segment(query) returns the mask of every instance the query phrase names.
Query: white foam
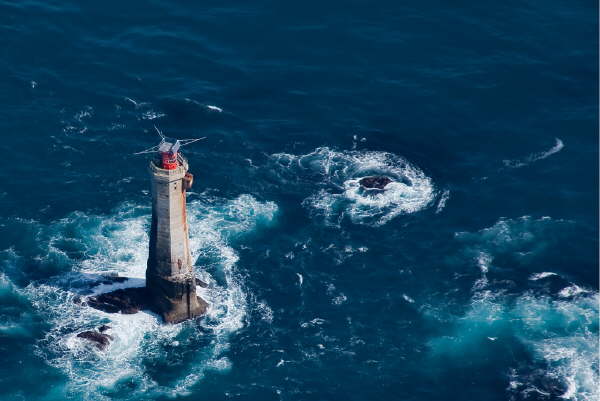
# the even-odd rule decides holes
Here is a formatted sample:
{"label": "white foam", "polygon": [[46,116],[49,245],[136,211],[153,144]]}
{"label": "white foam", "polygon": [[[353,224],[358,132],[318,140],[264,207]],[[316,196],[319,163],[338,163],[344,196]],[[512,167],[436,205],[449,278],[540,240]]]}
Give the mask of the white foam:
{"label": "white foam", "polygon": [[489,271],[490,266],[494,258],[488,253],[480,250],[476,258],[476,262],[481,272],[481,277],[474,282],[473,289],[474,291],[478,291],[484,289],[488,285],[488,281],[487,274]]}
{"label": "white foam", "polygon": [[500,292],[496,293],[490,290],[484,290],[474,293],[470,306],[465,315],[455,321],[455,329],[442,337],[431,340],[429,344],[434,354],[448,354],[465,357],[465,353],[475,352],[482,338],[495,342],[501,333],[507,333],[510,337],[514,337],[529,349],[534,359],[546,366],[543,371],[532,372],[526,367],[524,373],[512,368],[508,387],[510,391],[520,392],[525,396],[531,392],[550,395],[546,389],[537,388],[534,384],[541,374],[552,380],[558,380],[566,386],[562,398],[578,401],[588,401],[597,400],[599,395],[598,334],[599,294],[590,292],[571,299],[553,299],[547,296],[539,296],[527,293],[513,298]]}
{"label": "white foam", "polygon": [[539,272],[541,273],[536,273],[531,275],[529,278],[529,280],[535,281],[549,277],[553,276],[557,276],[559,275],[553,272]]}
{"label": "white foam", "polygon": [[555,145],[549,149],[545,151],[540,152],[531,154],[524,159],[520,160],[504,160],[503,162],[505,166],[512,168],[518,168],[526,166],[536,161],[544,159],[554,154],[560,152],[564,148],[564,144],[561,139],[555,137]]}
{"label": "white foam", "polygon": [[332,304],[335,305],[340,305],[346,302],[348,298],[347,297],[345,294],[341,293],[332,299]]}
{"label": "white foam", "polygon": [[574,378],[570,376],[566,376],[565,380],[567,384],[567,389],[564,394],[560,396],[561,398],[570,400],[571,399],[576,399],[578,386]]}
{"label": "white foam", "polygon": [[489,270],[490,265],[493,259],[491,255],[485,252],[481,252],[478,256],[477,260],[477,264],[479,267],[483,275],[485,275]]}
{"label": "white foam", "polygon": [[267,321],[265,322],[272,323],[273,321],[274,315],[272,310],[265,301],[259,301],[257,305],[257,309],[261,316],[262,320]]}
{"label": "white foam", "polygon": [[436,208],[436,214],[439,214],[445,207],[448,200],[450,196],[450,192],[449,190],[445,190],[440,197],[438,204]]}
{"label": "white foam", "polygon": [[535,219],[530,216],[523,216],[515,219],[500,218],[493,226],[472,233],[466,232],[462,232],[456,233],[456,237],[471,244],[470,248],[476,252],[484,251],[493,255],[509,252],[524,259],[533,257],[545,250],[549,244],[547,230],[557,231],[571,222],[558,219],[556,220],[548,217],[543,217]]}
{"label": "white foam", "polygon": [[[47,336],[38,344],[36,352],[50,364],[62,370],[69,378],[68,390],[90,399],[110,399],[110,391],[122,380],[129,378],[146,394],[163,394],[169,396],[188,394],[192,386],[203,377],[207,369],[228,370],[232,364],[222,355],[229,345],[229,335],[243,326],[247,307],[246,295],[235,271],[235,265],[238,259],[236,252],[228,243],[230,238],[252,230],[260,223],[270,223],[278,207],[270,202],[263,203],[248,195],[243,195],[231,201],[215,198],[190,203],[188,209],[190,228],[190,246],[193,257],[205,256],[217,264],[215,268],[222,272],[225,281],[219,284],[204,270],[199,272],[203,280],[210,283],[208,288],[198,288],[200,295],[210,303],[206,317],[198,321],[175,325],[163,325],[154,314],[142,312],[132,315],[109,314],[75,303],[77,294],[62,289],[61,283],[80,278],[95,279],[101,274],[108,272],[135,278],[124,283],[94,288],[95,292],[114,289],[120,286],[142,285],[147,255],[149,208],[125,204],[110,216],[96,216],[77,213],[39,230],[51,232],[47,255],[61,256],[73,270],[46,284],[32,284],[21,291],[51,326]],[[166,351],[163,344],[180,344],[179,335],[202,344],[207,331],[214,338],[209,345],[203,345],[191,361],[183,367],[181,377],[168,384],[159,385],[140,363],[147,358],[161,358]],[[78,332],[91,329],[105,323],[112,327],[110,334],[114,339],[104,351],[99,351],[85,340],[75,337]],[[84,256],[72,258],[61,248],[66,240],[76,243]],[[272,319],[272,310],[264,303],[261,313],[265,319]],[[193,328],[196,324],[201,324],[203,332]]]}
{"label": "white foam", "polygon": [[90,106],[86,106],[81,110],[74,115],[74,119],[79,122],[80,122],[84,119],[89,118],[93,115],[94,109]]}
{"label": "white foam", "polygon": [[166,114],[161,112],[159,112],[152,110],[147,110],[140,115],[141,120],[153,120],[161,118],[166,116]]}
{"label": "white foam", "polygon": [[210,110],[219,112],[219,113],[223,111],[223,109],[219,107],[212,105],[208,105],[205,107]]}
{"label": "white foam", "polygon": [[573,284],[560,290],[558,294],[560,297],[565,298],[573,297],[582,294],[589,293],[589,290],[587,290],[578,286]]}
{"label": "white foam", "polygon": [[537,356],[546,361],[548,365],[548,376],[558,378],[566,385],[567,389],[561,397],[567,399],[581,401],[588,401],[597,400],[600,395],[599,383],[598,348],[598,335],[597,328],[599,297],[597,292],[593,294],[589,293],[570,300],[550,300],[546,298],[535,298],[531,296],[523,296],[518,300],[515,310],[525,326],[522,341],[531,345]]}
{"label": "white foam", "polygon": [[[435,192],[431,180],[419,169],[398,156],[387,152],[367,151],[336,151],[323,146],[308,154],[298,156],[285,153],[272,154],[272,158],[281,166],[288,169],[298,169],[298,175],[304,169],[321,176],[322,180],[320,184],[324,188],[305,199],[303,204],[311,209],[315,214],[324,216],[327,223],[338,224],[347,215],[353,223],[377,226],[385,224],[399,215],[414,213],[428,207],[434,198]],[[367,190],[358,183],[362,177],[380,175],[389,177],[394,181],[387,185],[385,191]]]}
{"label": "white foam", "polygon": [[124,97],[124,99],[132,103],[136,109],[140,107],[149,105],[149,103],[145,102],[138,102],[133,99],[129,97]]}
{"label": "white foam", "polygon": [[303,282],[303,278],[302,274],[298,273],[295,274],[297,275],[299,282],[299,286],[302,286]]}
{"label": "white foam", "polygon": [[[548,379],[561,381],[565,388],[563,398],[580,401],[598,400],[599,367],[597,362],[598,348],[598,293],[574,284],[561,289],[555,297],[525,293],[519,296],[511,296],[501,290],[492,291],[488,285],[486,276],[491,271],[493,256],[507,254],[526,259],[539,254],[556,241],[556,232],[562,232],[561,227],[572,222],[545,217],[534,219],[528,215],[515,219],[501,219],[494,225],[474,233],[457,233],[457,237],[467,243],[467,254],[475,259],[481,272],[481,278],[476,281],[470,307],[465,316],[456,322],[456,332],[451,341],[441,338],[431,341],[434,351],[447,353],[452,352],[460,354],[475,348],[481,338],[495,338],[506,331],[525,345],[531,352],[533,358],[546,365],[545,376],[540,382],[548,384]],[[539,379],[540,372],[532,372],[525,368],[525,372],[512,375],[509,389],[526,395],[531,392],[548,395],[547,388],[538,389],[533,383]],[[530,275],[529,279],[535,281],[559,275],[553,272],[538,272]]]}
{"label": "white foam", "polygon": [[310,327],[319,326],[325,323],[326,322],[324,319],[320,318],[317,317],[308,322],[304,322],[299,325],[303,328],[307,328]]}

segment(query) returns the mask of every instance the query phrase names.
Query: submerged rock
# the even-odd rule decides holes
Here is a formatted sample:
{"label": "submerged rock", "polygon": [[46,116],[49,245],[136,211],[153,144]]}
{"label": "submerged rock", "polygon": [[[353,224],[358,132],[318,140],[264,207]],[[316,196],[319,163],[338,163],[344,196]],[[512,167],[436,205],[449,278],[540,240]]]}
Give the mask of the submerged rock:
{"label": "submerged rock", "polygon": [[383,176],[368,176],[370,177],[365,177],[359,180],[359,184],[363,187],[369,189],[384,189],[388,184],[392,182],[390,178]]}
{"label": "submerged rock", "polygon": [[113,339],[110,335],[95,331],[89,330],[90,331],[85,331],[77,334],[77,337],[82,338],[88,340],[93,343],[98,349],[103,350],[108,346],[110,341]]}
{"label": "submerged rock", "polygon": [[110,329],[111,329],[111,327],[107,325],[101,325],[98,329],[98,331],[102,333]]}

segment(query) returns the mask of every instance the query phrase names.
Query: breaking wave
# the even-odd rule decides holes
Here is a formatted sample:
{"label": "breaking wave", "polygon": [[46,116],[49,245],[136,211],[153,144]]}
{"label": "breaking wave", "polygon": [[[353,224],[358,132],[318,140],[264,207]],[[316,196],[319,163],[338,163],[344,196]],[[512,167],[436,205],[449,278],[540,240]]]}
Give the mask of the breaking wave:
{"label": "breaking wave", "polygon": [[448,200],[450,196],[450,191],[448,190],[444,190],[446,191],[443,191],[438,202],[436,209],[436,214],[438,214],[442,212],[445,207]]}
{"label": "breaking wave", "polygon": [[[375,226],[381,226],[400,215],[418,212],[431,204],[436,195],[432,181],[421,170],[402,158],[388,152],[370,151],[336,151],[322,146],[311,153],[299,156],[283,153],[275,154],[271,156],[281,167],[294,170],[298,174],[307,174],[312,180],[315,176],[321,180],[318,185],[322,188],[303,201],[303,205],[309,209],[313,215],[324,217],[326,223],[337,225],[347,216],[353,223]],[[370,190],[364,188],[358,183],[361,179],[370,176],[384,176],[393,180],[387,185],[384,191]]]}
{"label": "breaking wave", "polygon": [[561,139],[555,137],[555,145],[549,149],[545,151],[540,152],[531,154],[524,159],[510,160],[503,160],[504,166],[511,168],[518,168],[526,166],[536,161],[544,159],[554,154],[560,152],[564,148],[564,144]]}
{"label": "breaking wave", "polygon": [[[51,327],[36,347],[37,355],[66,374],[70,380],[62,391],[65,398],[75,394],[89,400],[130,398],[132,394],[143,394],[143,399],[165,396],[172,397],[189,394],[193,385],[201,379],[207,370],[227,371],[231,364],[224,354],[229,345],[229,336],[244,325],[248,307],[248,298],[236,272],[237,255],[231,244],[235,238],[273,220],[278,207],[273,202],[260,202],[246,194],[232,200],[207,197],[189,203],[188,210],[192,258],[202,262],[198,274],[209,284],[207,288],[198,288],[198,293],[210,303],[206,317],[176,325],[161,324],[159,317],[145,311],[132,315],[109,314],[79,304],[81,296],[93,292],[103,292],[126,286],[144,286],[150,209],[125,203],[112,216],[96,216],[78,212],[48,226],[32,221],[22,223],[32,225],[37,239],[48,239],[47,244],[38,245],[39,255],[33,256],[44,266],[44,258],[61,261],[63,267],[52,278],[32,282],[21,290],[3,275],[0,286],[17,291]],[[114,339],[106,350],[100,351],[75,335],[79,332],[103,325],[111,326],[109,333]],[[102,278],[116,275],[132,278],[124,283],[113,284]],[[9,263],[18,265],[23,258],[13,249]]]}
{"label": "breaking wave", "polygon": [[511,399],[528,399],[533,392],[538,396],[579,401],[597,400],[599,396],[600,367],[598,363],[599,307],[600,298],[598,292],[584,288],[560,278],[559,274],[547,271],[528,275],[527,281],[533,285],[539,280],[552,280],[562,285],[559,289],[536,287],[517,293],[512,290],[512,279],[490,282],[488,278],[499,270],[494,264],[494,258],[512,255],[518,260],[527,260],[541,253],[553,244],[552,232],[570,222],[545,217],[538,219],[525,216],[517,219],[501,219],[491,227],[472,233],[458,233],[457,237],[467,244],[467,254],[472,256],[480,275],[472,287],[472,297],[466,310],[461,316],[455,316],[449,334],[428,341],[433,355],[453,355],[458,358],[468,354],[471,360],[493,359],[498,357],[498,350],[515,349],[511,342],[516,341],[524,347],[541,368],[537,369],[519,362],[520,357],[512,361],[513,366],[507,374],[507,391],[512,395]]}
{"label": "breaking wave", "polygon": [[544,370],[532,372],[528,367],[516,366],[507,373],[509,377],[508,391],[526,399],[528,394],[534,392],[544,395],[579,401],[595,401],[600,395],[597,384],[599,380],[598,351],[598,305],[600,300],[598,294],[589,293],[569,300],[558,300],[551,297],[526,293],[515,298],[488,290],[484,290],[475,294],[467,311],[461,318],[457,320],[450,335],[432,340],[429,344],[434,353],[461,355],[475,351],[484,354],[494,348],[491,342],[508,342],[515,338],[529,350],[535,360],[544,366]]}
{"label": "breaking wave", "polygon": [[536,218],[528,215],[513,219],[501,218],[492,226],[476,232],[459,232],[455,234],[456,238],[468,245],[467,253],[491,252],[497,255],[509,255],[519,261],[529,261],[560,243],[563,238],[572,227],[572,222],[566,220],[554,219],[547,216]]}

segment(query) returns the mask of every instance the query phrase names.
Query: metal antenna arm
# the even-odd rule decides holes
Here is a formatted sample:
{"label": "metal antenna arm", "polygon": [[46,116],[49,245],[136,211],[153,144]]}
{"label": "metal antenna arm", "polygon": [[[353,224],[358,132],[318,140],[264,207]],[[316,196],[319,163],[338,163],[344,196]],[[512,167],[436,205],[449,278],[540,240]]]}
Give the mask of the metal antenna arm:
{"label": "metal antenna arm", "polygon": [[155,126],[157,125],[154,125],[154,127],[158,134],[161,138],[162,139],[163,139],[164,141],[165,137],[161,131]]}
{"label": "metal antenna arm", "polygon": [[157,145],[155,146],[154,146],[145,150],[139,152],[133,153],[133,155],[137,155],[149,153],[153,153],[158,151],[159,146]]}
{"label": "metal antenna arm", "polygon": [[190,144],[207,138],[205,137],[201,137],[203,138],[184,139],[180,139],[179,141],[181,146],[189,145]]}

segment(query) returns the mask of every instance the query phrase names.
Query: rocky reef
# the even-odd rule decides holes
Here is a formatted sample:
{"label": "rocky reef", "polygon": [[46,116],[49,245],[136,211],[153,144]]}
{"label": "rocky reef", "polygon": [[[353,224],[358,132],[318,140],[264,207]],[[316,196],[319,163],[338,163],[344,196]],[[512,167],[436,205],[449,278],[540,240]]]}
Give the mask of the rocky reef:
{"label": "rocky reef", "polygon": [[114,339],[111,335],[104,333],[111,328],[106,325],[101,325],[96,332],[96,330],[88,330],[77,334],[78,338],[86,339],[96,346],[100,350],[104,350],[109,344],[109,342]]}
{"label": "rocky reef", "polygon": [[89,297],[87,300],[88,305],[96,309],[109,313],[133,314],[145,309],[151,309],[149,303],[150,299],[150,295],[145,287],[119,289],[111,292]]}
{"label": "rocky reef", "polygon": [[369,189],[378,189],[383,190],[390,183],[394,181],[388,177],[384,176],[368,176],[370,177],[365,177],[359,180],[359,184],[363,187]]}

